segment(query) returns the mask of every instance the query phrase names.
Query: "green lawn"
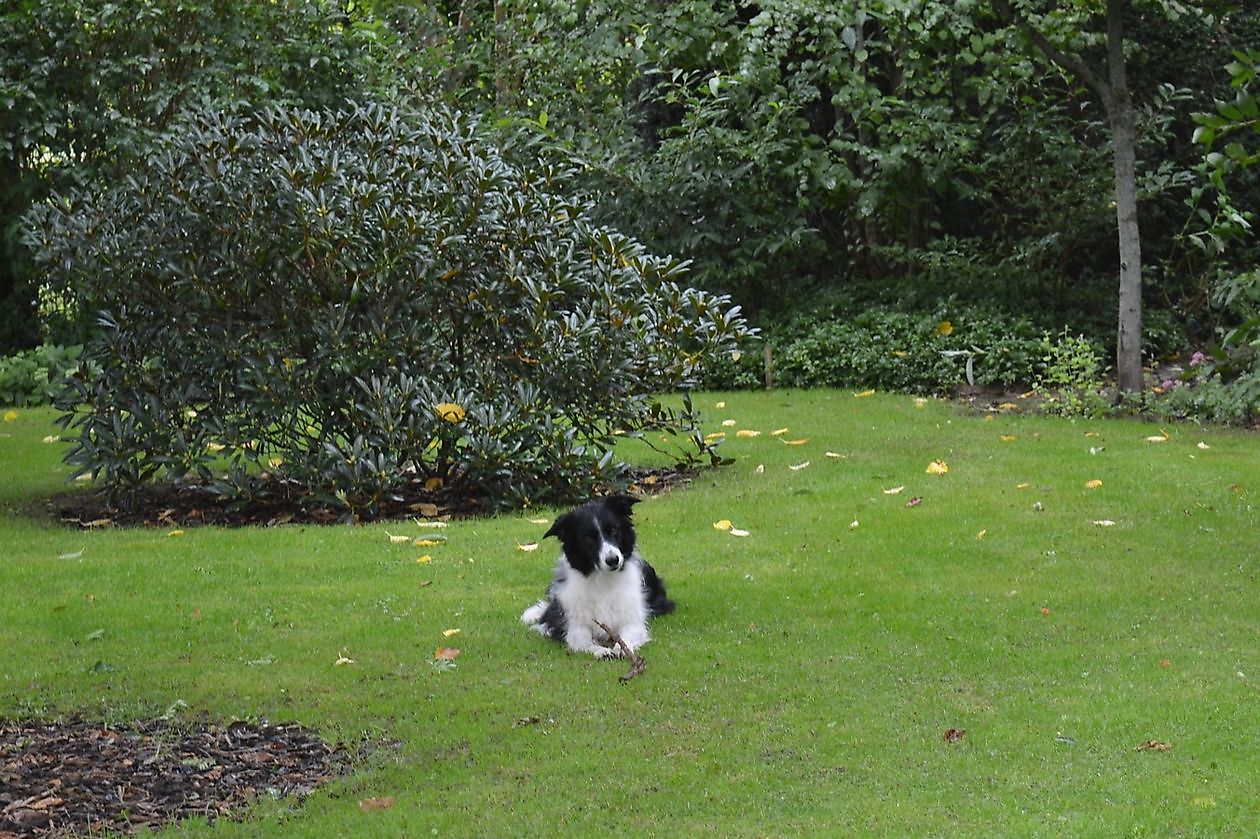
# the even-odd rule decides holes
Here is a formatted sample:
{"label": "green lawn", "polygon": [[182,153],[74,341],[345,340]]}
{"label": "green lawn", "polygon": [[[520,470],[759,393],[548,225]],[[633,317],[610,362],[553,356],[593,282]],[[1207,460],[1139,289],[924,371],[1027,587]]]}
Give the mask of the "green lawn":
{"label": "green lawn", "polygon": [[[71,531],[38,519],[39,499],[63,486],[51,411],[22,411],[0,428],[0,716],[81,712],[114,720],[156,716],[181,699],[192,713],[306,723],[333,740],[385,742],[355,774],[305,801],[262,804],[244,823],[184,824],[170,833],[257,836],[783,835],[1254,836],[1260,827],[1260,442],[1255,434],[1166,425],[1167,440],[1154,425],[1009,415],[967,416],[951,403],[836,391],[705,394],[696,399],[734,464],[637,507],[642,551],[664,576],[680,609],[656,624],[644,675],[620,685],[625,666],[570,654],[519,625],[519,612],[542,593],[554,561],[554,540],[531,553],[516,546],[538,540],[555,510],[451,523],[443,546],[391,542],[390,535],[425,536],[415,524],[237,529]],[[460,648],[453,670],[433,666],[437,646]],[[365,813],[361,799],[389,796],[394,806]],[[933,460],[949,465],[944,476],[926,473]],[[961,741],[946,743],[947,729],[965,729]],[[723,519],[748,536],[714,528]],[[1172,749],[1137,750],[1151,739]]]}

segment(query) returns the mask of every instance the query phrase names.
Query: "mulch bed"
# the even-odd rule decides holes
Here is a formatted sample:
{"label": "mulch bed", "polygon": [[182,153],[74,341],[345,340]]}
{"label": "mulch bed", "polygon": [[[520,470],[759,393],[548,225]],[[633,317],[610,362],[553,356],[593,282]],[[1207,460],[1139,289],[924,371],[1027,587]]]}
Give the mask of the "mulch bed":
{"label": "mulch bed", "polygon": [[304,797],[319,785],[348,771],[351,757],[342,746],[330,746],[314,733],[297,725],[275,725],[240,722],[222,725],[153,720],[119,727],[75,718],[54,722],[15,722],[0,720],[0,838],[64,836],[107,831],[129,833],[157,827],[171,821],[198,815],[211,820],[235,814],[260,797]]}
{"label": "mulch bed", "polygon": [[[183,527],[202,525],[237,526],[274,526],[284,524],[332,524],[350,521],[357,522],[403,520],[414,517],[433,519],[460,518],[484,514],[490,510],[476,497],[462,497],[426,489],[418,482],[403,487],[396,498],[385,502],[372,512],[359,512],[348,518],[346,511],[312,504],[302,493],[276,479],[266,493],[244,505],[227,503],[204,487],[194,483],[156,485],[143,491],[128,510],[108,506],[98,494],[81,491],[60,495],[47,502],[51,513],[64,523],[86,529],[119,526]],[[629,491],[639,495],[654,495],[689,483],[695,475],[695,471],[665,468],[631,469]]]}

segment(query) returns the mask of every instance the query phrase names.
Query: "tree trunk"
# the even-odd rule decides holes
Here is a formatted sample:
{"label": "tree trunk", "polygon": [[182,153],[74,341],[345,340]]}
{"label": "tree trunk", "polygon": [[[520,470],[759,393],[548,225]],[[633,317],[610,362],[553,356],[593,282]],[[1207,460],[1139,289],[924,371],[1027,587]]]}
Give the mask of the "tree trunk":
{"label": "tree trunk", "polygon": [[1141,354],[1142,318],[1142,265],[1136,189],[1136,135],[1132,97],[1127,82],[1123,52],[1122,0],[1108,0],[1108,60],[1110,99],[1107,109],[1112,132],[1116,206],[1119,252],[1119,281],[1116,368],[1118,389],[1123,393],[1139,393],[1144,385]]}
{"label": "tree trunk", "polygon": [[1110,124],[1113,147],[1113,167],[1119,250],[1119,281],[1116,368],[1118,390],[1123,393],[1140,392],[1143,386],[1141,358],[1142,312],[1142,267],[1136,191],[1136,133],[1132,94],[1128,86],[1124,57],[1123,11],[1127,0],[1107,0],[1107,73],[1105,79],[1079,56],[1059,49],[1017,12],[1008,0],[991,0],[1001,16],[1024,29],[1038,48],[1053,61],[1073,73],[1091,89],[1102,103]]}

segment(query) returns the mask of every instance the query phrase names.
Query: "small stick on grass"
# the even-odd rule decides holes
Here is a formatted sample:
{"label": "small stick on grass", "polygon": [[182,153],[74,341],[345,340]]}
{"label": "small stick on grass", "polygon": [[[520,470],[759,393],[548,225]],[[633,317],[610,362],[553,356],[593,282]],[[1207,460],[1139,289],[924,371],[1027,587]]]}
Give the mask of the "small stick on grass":
{"label": "small stick on grass", "polygon": [[605,623],[596,619],[594,623],[605,632],[615,645],[620,647],[624,654],[631,662],[631,669],[625,674],[619,677],[620,682],[625,683],[644,672],[646,664],[644,658],[631,649],[623,639]]}

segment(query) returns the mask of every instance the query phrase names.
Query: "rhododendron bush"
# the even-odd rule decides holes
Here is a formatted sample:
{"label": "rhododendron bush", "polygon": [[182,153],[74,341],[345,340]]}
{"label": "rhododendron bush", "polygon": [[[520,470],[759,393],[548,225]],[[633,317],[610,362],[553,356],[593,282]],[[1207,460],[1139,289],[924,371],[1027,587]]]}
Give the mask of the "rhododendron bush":
{"label": "rhododendron bush", "polygon": [[685,287],[685,263],[648,253],[637,242],[588,221],[588,206],[561,193],[554,170],[510,163],[475,120],[453,111],[370,104],[340,111],[267,110],[248,114],[190,112],[126,180],[57,196],[32,217],[26,232],[50,285],[99,312],[100,334],[85,350],[85,371],[59,399],[73,442],[66,458],[123,504],[155,477],[192,478],[233,499],[289,487],[312,503],[369,511],[409,482],[485,498],[496,506],[574,499],[619,472],[611,449],[618,434],[665,430],[701,441],[684,414],[663,408],[655,395],[691,386],[700,363],[733,350],[748,328],[728,299]]}

